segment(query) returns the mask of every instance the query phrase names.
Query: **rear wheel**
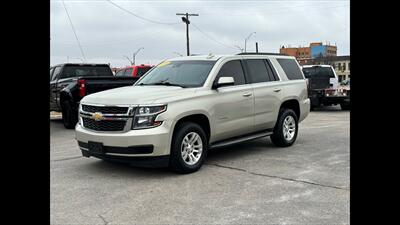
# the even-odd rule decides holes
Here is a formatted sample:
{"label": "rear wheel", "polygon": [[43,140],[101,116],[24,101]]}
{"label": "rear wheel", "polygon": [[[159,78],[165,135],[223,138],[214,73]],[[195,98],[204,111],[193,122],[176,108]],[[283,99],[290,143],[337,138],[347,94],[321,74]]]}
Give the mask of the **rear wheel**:
{"label": "rear wheel", "polygon": [[65,128],[69,129],[73,129],[75,126],[78,120],[78,116],[76,110],[75,111],[70,101],[64,101],[62,104],[62,117]]}
{"label": "rear wheel", "polygon": [[198,124],[190,122],[184,122],[186,123],[179,124],[176,128],[176,132],[174,135],[172,142],[170,158],[170,167],[175,171],[181,173],[191,173],[197,171],[202,165],[206,157],[208,149],[208,143],[206,135],[202,128]]}
{"label": "rear wheel", "polygon": [[270,137],[271,140],[276,146],[283,147],[291,146],[295,141],[297,137],[298,131],[298,120],[297,116],[293,110],[291,109],[282,109],[279,115],[278,120],[275,126],[273,134]]}

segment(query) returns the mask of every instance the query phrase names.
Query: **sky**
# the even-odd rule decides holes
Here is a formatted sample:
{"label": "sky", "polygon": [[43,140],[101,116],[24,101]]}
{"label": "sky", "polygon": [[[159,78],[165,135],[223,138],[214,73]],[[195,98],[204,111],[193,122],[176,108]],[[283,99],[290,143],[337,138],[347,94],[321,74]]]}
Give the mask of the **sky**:
{"label": "sky", "polygon": [[200,15],[190,17],[189,33],[191,54],[238,54],[244,47],[246,37],[255,32],[247,41],[247,52],[255,52],[255,42],[258,42],[259,52],[278,52],[281,45],[293,47],[308,46],[310,42],[320,42],[337,45],[339,55],[350,55],[350,0],[310,0],[306,1],[290,0],[261,0],[257,1],[209,0],[197,0],[193,1],[177,0],[148,0],[144,1],[112,0],[64,0],[64,6],[62,0],[50,0],[50,41],[51,65],[69,62],[104,63],[110,63],[112,67],[123,67],[131,64],[125,56],[132,58],[132,53],[143,47],[136,56],[136,64],[156,64],[165,59],[186,55],[186,25],[176,13],[196,13]]}

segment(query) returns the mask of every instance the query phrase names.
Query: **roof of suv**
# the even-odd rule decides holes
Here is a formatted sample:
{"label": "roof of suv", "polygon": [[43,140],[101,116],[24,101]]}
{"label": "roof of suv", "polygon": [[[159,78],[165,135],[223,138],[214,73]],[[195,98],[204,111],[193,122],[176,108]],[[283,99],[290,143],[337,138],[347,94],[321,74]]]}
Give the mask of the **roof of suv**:
{"label": "roof of suv", "polygon": [[197,60],[216,61],[222,58],[225,58],[238,56],[251,58],[255,58],[259,57],[261,58],[265,58],[265,56],[277,58],[292,58],[294,59],[296,57],[284,55],[277,53],[239,53],[241,54],[229,55],[215,55],[211,54],[207,55],[201,55],[185,56],[168,59],[170,61]]}

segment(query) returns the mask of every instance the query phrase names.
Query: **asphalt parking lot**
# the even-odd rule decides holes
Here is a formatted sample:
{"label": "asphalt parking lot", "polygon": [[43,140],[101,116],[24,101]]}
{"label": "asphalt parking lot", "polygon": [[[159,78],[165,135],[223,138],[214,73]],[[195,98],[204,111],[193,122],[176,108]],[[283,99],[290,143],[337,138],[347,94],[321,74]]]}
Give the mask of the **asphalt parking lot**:
{"label": "asphalt parking lot", "polygon": [[291,148],[275,148],[268,137],[209,152],[208,158],[200,171],[186,175],[179,175],[164,169],[152,169],[136,168],[118,164],[104,162],[94,158],[83,158],[74,138],[74,131],[65,129],[59,117],[53,115],[50,123],[51,141],[50,157],[51,199],[51,224],[237,224],[349,224],[350,193],[349,188],[350,182],[349,111],[340,111],[340,107],[331,107],[313,112],[300,124],[297,141]]}

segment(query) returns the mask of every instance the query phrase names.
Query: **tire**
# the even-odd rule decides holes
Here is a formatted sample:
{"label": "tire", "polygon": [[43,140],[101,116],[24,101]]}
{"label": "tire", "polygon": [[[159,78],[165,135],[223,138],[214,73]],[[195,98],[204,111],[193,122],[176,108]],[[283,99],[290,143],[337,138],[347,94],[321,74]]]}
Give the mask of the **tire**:
{"label": "tire", "polygon": [[[208,149],[208,142],[207,137],[204,131],[198,124],[190,122],[185,122],[178,125],[175,129],[171,146],[170,162],[169,163],[170,168],[176,172],[184,174],[194,172],[200,169],[207,155]],[[190,144],[190,139],[196,137],[196,141],[195,141]],[[190,147],[185,149],[185,145]],[[200,150],[200,145],[202,150]],[[199,156],[199,151],[201,153]],[[186,157],[184,156],[186,152]],[[198,158],[195,157],[198,156]]]}
{"label": "tire", "polygon": [[[274,128],[273,134],[270,137],[270,138],[274,145],[278,146],[279,147],[287,147],[292,145],[295,141],[297,137],[298,131],[298,120],[297,116],[293,110],[289,109],[282,109],[278,117],[278,120]],[[288,134],[285,135],[284,129],[285,130],[286,130],[285,125],[285,120],[291,121],[288,125],[292,127],[292,130],[294,125],[294,131],[292,135]],[[291,117],[292,119],[289,118]],[[286,136],[287,138],[284,137]]]}
{"label": "tire", "polygon": [[350,104],[340,103],[341,109],[344,110],[350,110]]}
{"label": "tire", "polygon": [[78,117],[77,113],[74,109],[70,101],[64,101],[62,104],[62,116],[64,127],[68,129],[73,129],[78,121]]}

